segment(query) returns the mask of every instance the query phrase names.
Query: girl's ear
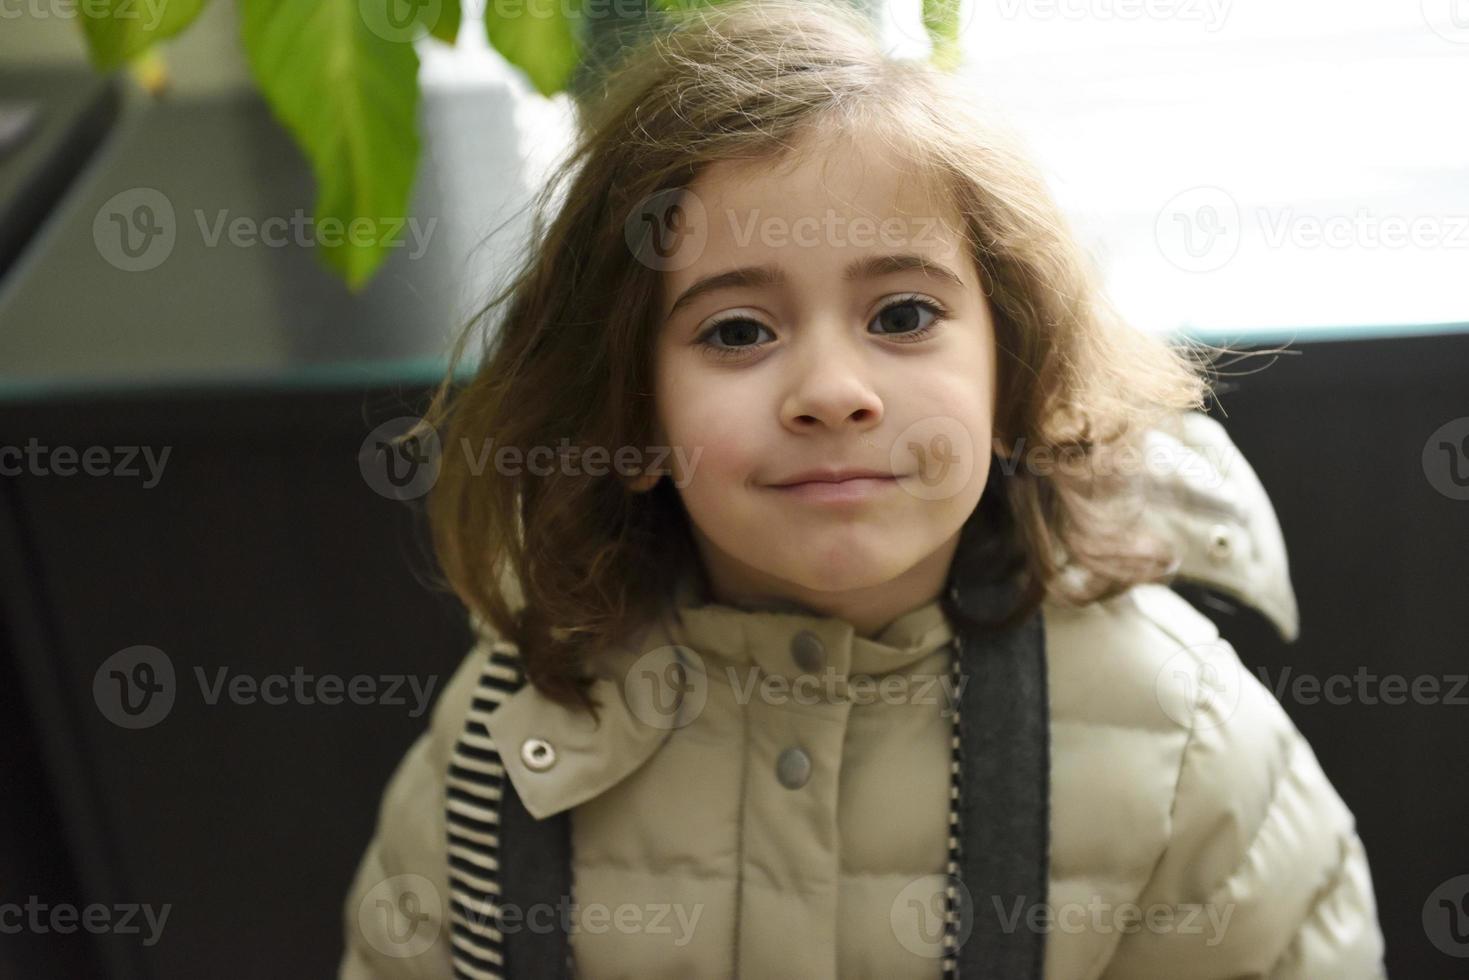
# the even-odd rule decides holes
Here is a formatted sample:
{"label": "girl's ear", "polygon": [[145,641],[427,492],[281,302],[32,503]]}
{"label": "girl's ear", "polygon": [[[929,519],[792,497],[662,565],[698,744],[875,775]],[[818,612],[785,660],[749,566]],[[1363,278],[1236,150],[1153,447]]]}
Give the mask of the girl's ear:
{"label": "girl's ear", "polygon": [[[633,493],[642,493],[650,490],[657,485],[663,474],[663,470],[653,470],[640,473],[636,476],[624,478],[627,486]],[[661,421],[655,421],[653,428],[653,437],[654,446],[644,451],[644,463],[653,458],[665,458],[661,448],[667,445],[667,441]]]}
{"label": "girl's ear", "polygon": [[655,472],[645,472],[634,477],[626,478],[625,483],[633,493],[642,493],[651,490],[658,482],[663,474]]}

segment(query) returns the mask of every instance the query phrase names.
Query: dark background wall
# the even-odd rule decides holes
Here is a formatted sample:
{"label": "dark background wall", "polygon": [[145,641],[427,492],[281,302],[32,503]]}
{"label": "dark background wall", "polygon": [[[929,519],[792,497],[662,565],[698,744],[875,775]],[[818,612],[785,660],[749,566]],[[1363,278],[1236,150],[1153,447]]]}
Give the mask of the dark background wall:
{"label": "dark background wall", "polygon": [[[1368,674],[1440,679],[1437,703],[1382,703],[1379,681],[1339,705],[1288,685],[1283,705],[1313,746],[1327,773],[1355,815],[1371,864],[1394,977],[1466,976],[1466,960],[1447,956],[1427,941],[1423,906],[1441,883],[1469,872],[1469,786],[1464,748],[1469,735],[1469,517],[1469,500],[1449,497],[1434,487],[1453,480],[1444,454],[1431,480],[1422,460],[1430,436],[1451,420],[1462,419],[1469,434],[1469,336],[1461,334],[1301,344],[1261,372],[1233,379],[1238,389],[1220,396],[1227,418],[1216,412],[1273,499],[1285,538],[1301,615],[1301,637],[1287,646],[1259,616],[1217,602],[1203,605],[1249,666],[1269,678]],[[1436,929],[1439,939],[1469,957],[1469,943],[1455,942]],[[1469,477],[1469,445],[1460,446],[1459,467]],[[1251,358],[1237,370],[1258,368]],[[1469,905],[1460,929],[1469,929]]]}
{"label": "dark background wall", "polygon": [[[194,670],[213,684],[221,669],[259,679],[269,675],[370,676],[382,701],[393,676],[406,675],[436,695],[469,647],[469,629],[457,604],[431,586],[416,509],[372,492],[358,468],[358,452],[375,411],[403,414],[395,394],[321,393],[288,396],[166,397],[0,411],[0,443],[12,445],[34,436],[44,445],[172,446],[165,477],[149,490],[138,479],[29,477],[0,481],[0,548],[6,629],[1,664],[8,678],[0,734],[7,756],[7,804],[0,836],[0,876],[7,896],[37,894],[52,902],[171,903],[162,941],[143,949],[137,936],[101,935],[95,951],[80,936],[5,936],[0,959],[18,961],[3,976],[238,977],[333,975],[340,950],[342,901],[376,816],[376,803],[394,763],[427,722],[406,682],[396,704],[211,703]],[[113,653],[141,644],[163,651],[175,671],[173,706],[159,722],[135,731],[119,726],[109,692],[94,698],[94,676]]]}

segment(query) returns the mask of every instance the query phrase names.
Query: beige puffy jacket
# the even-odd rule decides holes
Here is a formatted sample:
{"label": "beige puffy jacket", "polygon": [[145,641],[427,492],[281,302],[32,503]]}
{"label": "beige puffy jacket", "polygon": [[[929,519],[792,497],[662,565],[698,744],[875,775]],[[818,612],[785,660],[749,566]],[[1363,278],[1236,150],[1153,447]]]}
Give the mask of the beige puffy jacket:
{"label": "beige puffy jacket", "polygon": [[[948,818],[950,628],[937,602],[911,612],[868,639],[839,619],[707,605],[687,586],[667,614],[606,661],[595,693],[605,707],[600,730],[526,686],[484,717],[508,778],[534,818],[572,813],[571,943],[579,977],[938,977]],[[1048,601],[1043,608],[1051,717],[1052,820],[1049,892],[1044,906],[1021,911],[967,895],[969,915],[998,917],[1010,928],[1046,931],[1046,978],[1342,978],[1383,977],[1383,951],[1367,861],[1351,817],[1285,713],[1208,620],[1170,589],[1152,584],[1079,609]],[[465,952],[484,952],[452,910],[457,887],[446,840],[462,732],[494,650],[513,651],[486,633],[444,690],[428,728],[395,771],[344,909],[346,946],[340,978],[436,978],[473,974]],[[1216,422],[1191,414],[1178,434],[1157,437],[1154,521],[1181,544],[1179,576],[1202,581],[1260,609],[1289,638],[1296,630],[1295,607],[1278,526],[1264,491]],[[663,721],[637,683],[677,646],[694,669],[675,723]],[[814,647],[827,687],[801,689],[797,682]],[[520,750],[529,742],[550,747],[550,764]]]}

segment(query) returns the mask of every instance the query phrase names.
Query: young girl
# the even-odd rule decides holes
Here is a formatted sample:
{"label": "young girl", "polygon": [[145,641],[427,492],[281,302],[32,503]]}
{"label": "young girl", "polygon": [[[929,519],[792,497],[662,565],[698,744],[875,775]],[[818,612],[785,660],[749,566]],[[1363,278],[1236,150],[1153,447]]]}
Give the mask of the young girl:
{"label": "young girl", "polygon": [[1149,531],[1142,441],[1205,400],[1205,360],[1118,323],[1035,171],[945,74],[883,55],[861,17],[821,3],[733,2],[684,17],[621,65],[541,204],[564,191],[513,286],[473,381],[442,386],[426,419],[445,447],[429,510],[441,563],[481,635],[386,790],[379,825],[348,899],[343,977],[611,977],[1366,978],[1384,975],[1367,859],[1351,818],[1295,727],[1208,621],[1163,584],[1178,568],[1177,544]]}

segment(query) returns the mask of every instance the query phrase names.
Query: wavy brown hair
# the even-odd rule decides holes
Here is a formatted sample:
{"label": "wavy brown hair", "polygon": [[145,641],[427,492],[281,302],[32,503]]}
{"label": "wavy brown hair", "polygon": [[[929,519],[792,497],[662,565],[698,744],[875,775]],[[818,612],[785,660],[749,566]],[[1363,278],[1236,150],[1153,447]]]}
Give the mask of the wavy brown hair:
{"label": "wavy brown hair", "polygon": [[[675,15],[610,69],[601,98],[581,111],[579,139],[536,197],[531,243],[519,268],[455,344],[448,373],[424,417],[448,449],[427,504],[433,541],[444,576],[478,623],[519,645],[528,680],[559,703],[589,707],[586,666],[655,612],[679,576],[700,570],[685,511],[669,479],[640,494],[614,473],[592,478],[555,465],[547,475],[477,475],[466,447],[647,447],[655,437],[653,355],[661,293],[660,273],[638,260],[625,235],[628,219],[653,196],[687,186],[716,161],[785,160],[803,136],[830,128],[904,149],[920,180],[940,196],[968,243],[991,309],[999,352],[996,433],[1012,463],[1042,449],[1067,465],[1048,472],[991,458],[991,481],[965,529],[963,555],[985,554],[983,566],[1012,569],[1020,598],[1006,621],[1028,614],[1049,595],[1077,604],[1093,601],[1169,574],[1173,552],[1141,529],[1139,476],[1105,463],[1184,410],[1202,407],[1210,388],[1203,346],[1172,345],[1124,324],[1109,307],[1092,268],[1025,153],[961,88],[958,79],[926,64],[884,55],[866,18],[831,1],[737,0]],[[474,337],[481,337],[480,365],[466,384],[456,379],[460,362]]]}

